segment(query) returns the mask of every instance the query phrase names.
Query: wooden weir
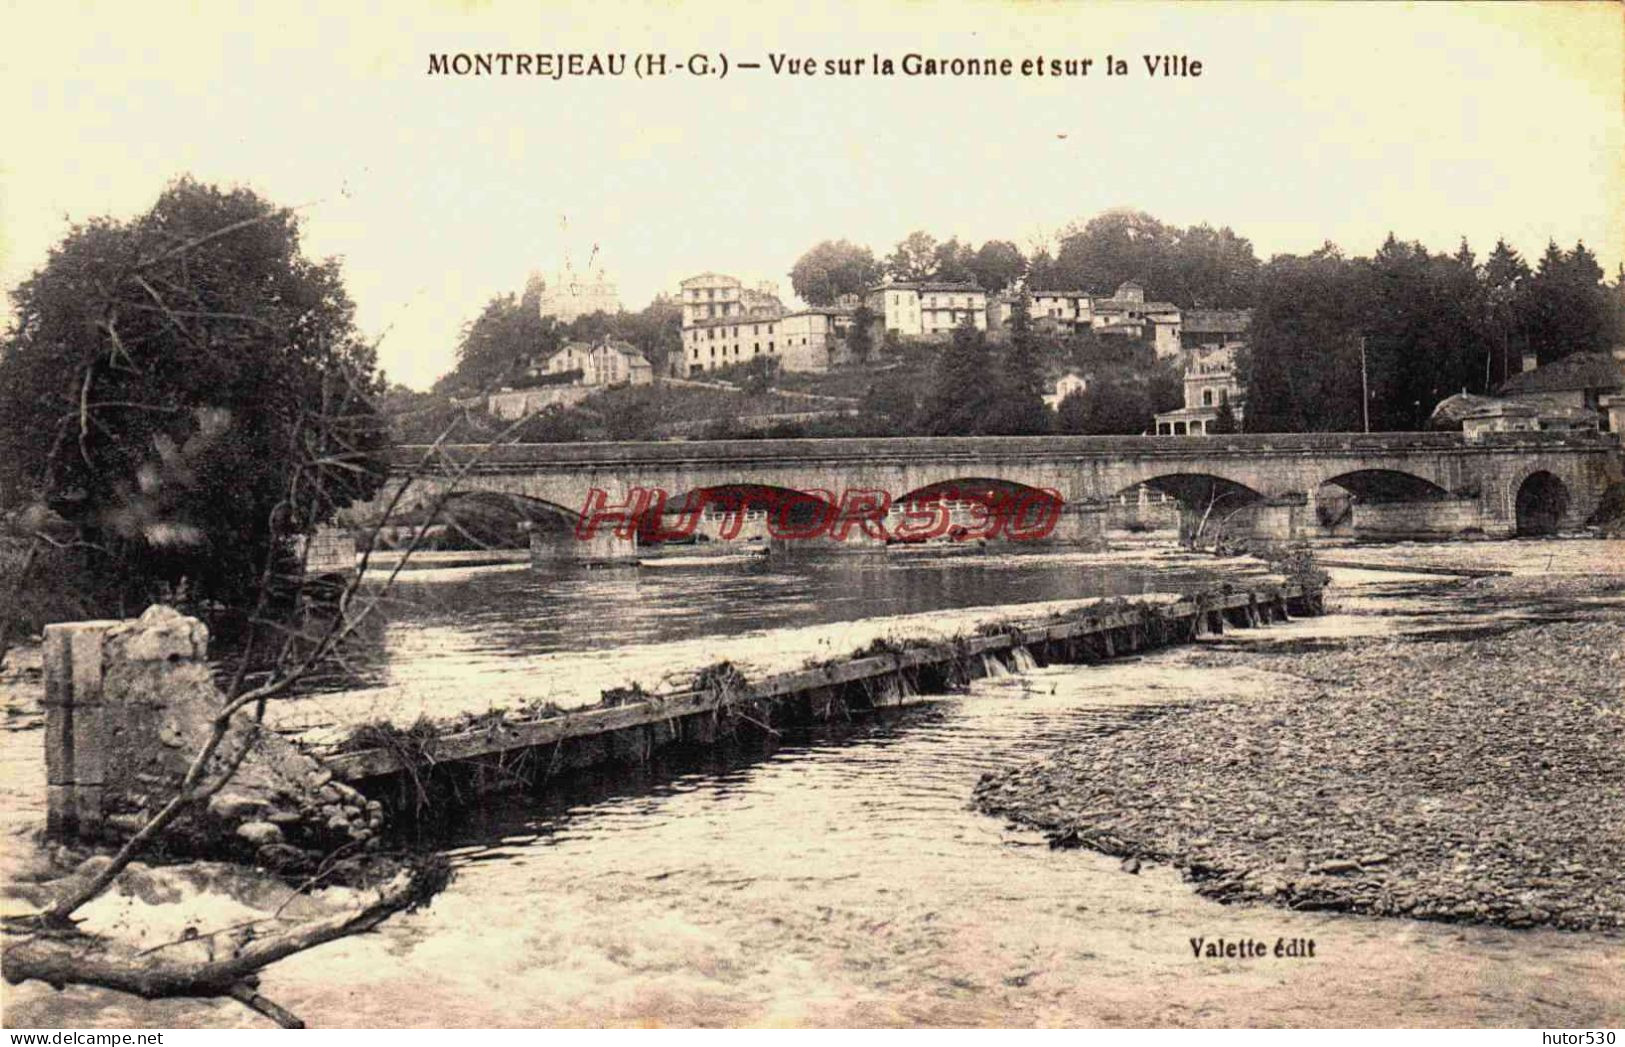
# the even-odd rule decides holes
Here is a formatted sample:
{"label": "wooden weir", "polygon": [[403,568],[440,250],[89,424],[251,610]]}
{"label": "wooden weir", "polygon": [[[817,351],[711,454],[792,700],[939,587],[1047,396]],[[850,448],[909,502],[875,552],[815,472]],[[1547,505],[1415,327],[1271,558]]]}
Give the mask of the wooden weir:
{"label": "wooden weir", "polygon": [[[1222,632],[1225,624],[1244,627],[1320,612],[1320,593],[1289,584],[1256,589],[1209,592],[1167,603],[1081,608],[1068,617],[1036,623],[1014,623],[986,633],[836,661],[772,676],[732,689],[704,688],[609,706],[595,706],[532,721],[504,722],[434,738],[421,753],[433,765],[467,761],[578,742],[589,743],[587,757],[570,761],[576,767],[616,759],[626,746],[589,744],[598,739],[613,741],[643,728],[642,750],[677,740],[713,741],[717,715],[742,707],[769,712],[800,702],[803,716],[829,710],[831,696],[859,694],[869,706],[896,705],[911,700],[911,688],[897,685],[926,678],[967,680],[985,675],[985,660],[1022,647],[1045,663],[1080,663],[1190,640],[1207,632]],[[324,755],[323,760],[336,777],[352,781],[377,778],[410,769],[399,751],[382,747]]]}

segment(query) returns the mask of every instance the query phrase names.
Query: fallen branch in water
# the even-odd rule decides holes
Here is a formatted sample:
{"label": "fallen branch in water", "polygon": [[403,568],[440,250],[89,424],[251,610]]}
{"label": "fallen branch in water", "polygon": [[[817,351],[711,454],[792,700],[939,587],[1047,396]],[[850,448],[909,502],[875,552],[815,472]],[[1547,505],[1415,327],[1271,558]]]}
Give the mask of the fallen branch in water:
{"label": "fallen branch in water", "polygon": [[275,935],[241,938],[228,954],[207,960],[169,960],[100,936],[52,927],[33,917],[7,920],[4,952],[0,959],[0,972],[8,984],[37,979],[59,990],[70,984],[95,985],[150,999],[181,997],[231,997],[287,1027],[304,1027],[300,1018],[257,993],[257,973],[273,963],[328,942],[372,929],[392,914],[424,904],[450,881],[450,869],[441,858],[399,872],[379,889],[375,898],[360,909],[306,922]]}

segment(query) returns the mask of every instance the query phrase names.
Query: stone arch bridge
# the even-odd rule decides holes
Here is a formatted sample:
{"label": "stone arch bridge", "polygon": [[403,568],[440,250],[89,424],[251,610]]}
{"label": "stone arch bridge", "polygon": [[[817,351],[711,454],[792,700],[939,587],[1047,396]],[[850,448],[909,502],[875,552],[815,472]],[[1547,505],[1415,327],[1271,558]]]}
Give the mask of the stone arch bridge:
{"label": "stone arch bridge", "polygon": [[1595,509],[1604,487],[1619,476],[1619,445],[1611,435],[1592,433],[1499,433],[1471,440],[1458,433],[1266,434],[1196,437],[985,437],[757,440],[564,444],[403,446],[395,452],[396,479],[369,506],[357,507],[359,520],[388,501],[400,480],[413,477],[397,508],[421,507],[443,497],[522,498],[568,524],[577,520],[595,489],[611,504],[624,504],[636,489],[665,492],[669,509],[696,492],[743,487],[798,492],[884,491],[897,503],[925,490],[992,483],[1051,492],[1061,505],[1055,537],[1085,539],[1099,533],[1103,509],[1141,486],[1176,498],[1187,530],[1221,521],[1232,535],[1279,541],[1311,536],[1327,522],[1315,513],[1316,494],[1329,484],[1345,491],[1356,533],[1397,538],[1481,533],[1492,538],[1578,527]]}

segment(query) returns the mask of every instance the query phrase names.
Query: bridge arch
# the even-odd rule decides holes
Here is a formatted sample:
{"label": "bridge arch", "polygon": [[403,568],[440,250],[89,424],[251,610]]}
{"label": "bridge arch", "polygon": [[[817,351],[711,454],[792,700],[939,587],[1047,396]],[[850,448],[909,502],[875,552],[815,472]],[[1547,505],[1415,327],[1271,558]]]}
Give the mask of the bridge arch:
{"label": "bridge arch", "polygon": [[[572,533],[581,515],[576,511],[546,500],[518,493],[480,489],[431,490],[426,487],[401,503],[378,530],[378,541],[382,547],[395,547],[411,541],[420,526],[424,528],[422,542],[433,548],[519,548],[527,544],[532,531],[561,536]],[[365,522],[369,528],[376,521]]]}
{"label": "bridge arch", "polygon": [[896,496],[892,504],[893,525],[901,525],[904,507],[938,503],[947,507],[948,533],[972,536],[992,533],[1023,540],[1040,535],[1051,535],[1066,503],[1058,491],[1003,478],[968,476],[937,481]]}
{"label": "bridge arch", "polygon": [[[640,529],[640,540],[655,543],[693,536],[698,540],[765,540],[771,530],[797,532],[810,530],[834,513],[840,493],[821,489],[807,490],[754,482],[741,482],[699,487],[669,494],[659,518],[646,517]],[[698,515],[699,524],[691,528],[676,524],[678,517]]]}
{"label": "bridge arch", "polygon": [[1193,472],[1161,474],[1124,488],[1113,496],[1121,497],[1141,487],[1171,496],[1180,506],[1180,541],[1187,545],[1199,545],[1210,540],[1218,541],[1226,535],[1234,517],[1243,532],[1251,528],[1254,511],[1266,501],[1266,495],[1249,485],[1215,474]]}
{"label": "bridge arch", "polygon": [[1531,536],[1556,534],[1568,512],[1570,500],[1569,490],[1562,480],[1548,470],[1534,470],[1518,481],[1512,495],[1516,535]]}
{"label": "bridge arch", "polygon": [[1451,493],[1437,483],[1404,471],[1389,469],[1358,469],[1338,474],[1323,480],[1320,486],[1332,485],[1342,488],[1361,502],[1396,502],[1433,500],[1447,497]]}
{"label": "bridge arch", "polygon": [[1167,494],[1177,500],[1186,509],[1202,512],[1211,508],[1215,512],[1228,512],[1264,499],[1266,495],[1247,484],[1214,474],[1204,473],[1168,473],[1155,476],[1123,488],[1113,494],[1114,498],[1130,494],[1140,487]]}

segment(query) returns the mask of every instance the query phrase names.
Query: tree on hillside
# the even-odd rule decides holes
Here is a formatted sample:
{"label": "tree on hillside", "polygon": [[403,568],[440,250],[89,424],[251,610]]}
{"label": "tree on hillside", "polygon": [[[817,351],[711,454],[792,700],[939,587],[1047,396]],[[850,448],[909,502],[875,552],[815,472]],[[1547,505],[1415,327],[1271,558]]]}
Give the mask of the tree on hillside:
{"label": "tree on hillside", "polygon": [[1609,348],[1613,333],[1611,327],[1612,309],[1602,269],[1593,253],[1581,242],[1567,252],[1551,241],[1527,284],[1522,325],[1530,348],[1536,353],[1541,363],[1547,363],[1576,352],[1600,351]]}
{"label": "tree on hillside", "polygon": [[492,296],[477,318],[464,327],[457,349],[457,366],[435,383],[437,392],[486,391],[495,387],[527,357],[543,356],[563,344],[564,334],[554,318],[541,316],[537,311],[526,307],[520,298],[510,293]]}
{"label": "tree on hillside", "polygon": [[1062,286],[1060,274],[1056,271],[1054,258],[1047,248],[1041,246],[1033,251],[1027,266],[1025,286],[1031,291],[1056,290],[1069,289]]}
{"label": "tree on hillside", "polygon": [[1329,242],[1310,256],[1279,255],[1262,267],[1247,351],[1238,357],[1241,382],[1248,391],[1246,428],[1253,432],[1359,431],[1362,427],[1360,341],[1364,295],[1362,273]]}
{"label": "tree on hillside", "polygon": [[984,333],[967,322],[955,329],[950,343],[936,360],[930,384],[920,410],[919,425],[929,435],[976,435],[985,433],[993,417],[997,399],[997,387],[992,378],[992,361]]}
{"label": "tree on hillside", "polygon": [[975,268],[976,252],[967,244],[963,243],[955,237],[937,245],[934,252],[930,278],[947,282],[966,283],[975,281]]}
{"label": "tree on hillside", "polygon": [[1002,371],[997,377],[995,402],[985,428],[986,432],[1003,435],[1039,435],[1051,429],[1050,412],[1043,399],[1043,371],[1039,348],[1031,320],[1029,298],[1024,294],[1018,296],[1012,307],[1009,343],[1003,354]]}
{"label": "tree on hillside", "polygon": [[1144,285],[1149,293],[1156,296],[1166,296],[1174,276],[1171,258],[1175,241],[1175,231],[1147,213],[1130,210],[1113,210],[1099,215],[1081,227],[1068,230],[1061,238],[1051,280],[1068,288],[1108,294],[1125,281],[1134,280]]}
{"label": "tree on hillside", "polygon": [[73,530],[74,561],[100,616],[129,614],[162,597],[242,606],[296,535],[308,533],[348,504],[372,496],[387,471],[388,434],[373,402],[381,391],[372,348],[359,338],[337,263],[304,257],[295,216],[245,189],[226,191],[183,179],[170,185],[147,213],[128,221],[100,219],[73,228],[40,269],[13,291],[17,323],[0,348],[0,492],[31,521],[53,516]]}
{"label": "tree on hillside", "polygon": [[869,360],[874,350],[874,330],[878,318],[876,313],[866,305],[861,305],[853,312],[851,327],[847,336],[848,350],[854,360],[861,362]]}
{"label": "tree on hillside", "polygon": [[895,281],[913,282],[931,279],[936,273],[938,244],[935,238],[923,231],[914,231],[898,243],[883,265],[886,276]]}
{"label": "tree on hillside", "polygon": [[1003,291],[1017,282],[1027,270],[1027,262],[1017,245],[1009,241],[990,240],[982,244],[970,262],[970,268],[975,282],[985,291],[992,293]]}
{"label": "tree on hillside", "polygon": [[845,240],[821,242],[804,253],[790,270],[791,284],[796,294],[809,304],[817,306],[832,306],[840,295],[860,294],[877,281],[880,270],[870,249]]}
{"label": "tree on hillside", "polygon": [[1260,263],[1249,241],[1226,227],[1216,229],[1204,224],[1175,232],[1166,265],[1167,283],[1148,290],[1185,308],[1238,308],[1252,305]]}
{"label": "tree on hillside", "polygon": [[1057,410],[1057,429],[1064,433],[1076,435],[1138,435],[1149,431],[1153,425],[1155,412],[1149,392],[1144,382],[1113,376],[1096,379],[1086,388],[1069,395],[1062,400]]}
{"label": "tree on hillside", "polygon": [[1227,393],[1221,393],[1220,401],[1217,412],[1206,428],[1206,433],[1214,435],[1225,435],[1237,433],[1239,430],[1234,410]]}
{"label": "tree on hillside", "polygon": [[681,307],[669,297],[659,296],[642,310],[636,313],[622,312],[616,319],[613,335],[626,341],[639,351],[650,364],[655,374],[667,374],[669,361],[681,355]]}
{"label": "tree on hillside", "polygon": [[527,279],[519,302],[524,308],[540,315],[542,298],[546,288],[546,281],[540,274],[533,272]]}
{"label": "tree on hillside", "polygon": [[914,433],[916,419],[919,409],[917,384],[911,376],[895,373],[888,373],[880,376],[870,385],[863,399],[860,410],[876,431],[888,435],[908,435]]}

